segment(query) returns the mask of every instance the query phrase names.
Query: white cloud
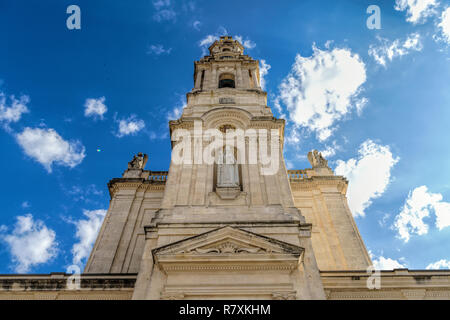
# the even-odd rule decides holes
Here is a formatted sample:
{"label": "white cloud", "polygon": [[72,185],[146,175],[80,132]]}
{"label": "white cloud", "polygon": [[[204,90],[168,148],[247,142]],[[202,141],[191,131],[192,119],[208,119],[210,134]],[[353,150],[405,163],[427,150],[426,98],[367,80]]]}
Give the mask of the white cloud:
{"label": "white cloud", "polygon": [[244,40],[242,36],[236,35],[234,38],[238,41],[247,49],[252,49],[256,47],[256,43],[255,43],[249,39]]}
{"label": "white cloud", "polygon": [[430,264],[425,268],[427,269],[450,269],[450,260],[441,259],[441,260],[435,262]]}
{"label": "white cloud", "polygon": [[11,234],[2,235],[2,239],[9,245],[12,257],[15,264],[15,271],[19,273],[26,273],[34,266],[48,262],[57,255],[57,245],[55,232],[47,227],[42,221],[38,220],[34,221],[31,213],[23,216],[18,216],[14,229]]}
{"label": "white cloud", "polygon": [[73,259],[73,263],[80,266],[85,263],[85,259],[88,257],[93,246],[103,221],[107,211],[105,210],[82,210],[87,219],[81,219],[77,221],[72,222],[76,227],[76,238],[80,240],[73,245],[72,249]]}
{"label": "white cloud", "polygon": [[170,6],[170,0],[155,0],[154,2],[153,0],[153,5],[156,10],[159,10],[167,6]]}
{"label": "white cloud", "polygon": [[31,206],[28,201],[24,201],[23,203],[22,201],[21,207],[25,209],[32,207]]}
{"label": "white cloud", "polygon": [[172,6],[170,0],[157,0],[152,2],[155,9],[155,12],[153,16],[153,19],[158,22],[167,21],[175,21],[176,19],[176,15],[177,15]]}
{"label": "white cloud", "polygon": [[260,82],[262,90],[265,90],[266,88],[266,83],[265,78],[271,68],[271,66],[263,59],[260,60],[260,65],[259,69],[260,73]]}
{"label": "white cloud", "polygon": [[183,102],[182,104],[175,107],[170,111],[167,114],[167,120],[176,120],[180,118],[182,114],[185,107],[186,107],[186,103]]}
{"label": "white cloud", "polygon": [[[436,217],[436,227],[440,230],[449,226],[450,226],[450,203],[448,202],[438,201],[440,202],[435,203],[434,206],[434,210]],[[443,196],[439,194],[441,197]]]}
{"label": "white cloud", "polygon": [[147,54],[151,54],[158,55],[158,56],[162,54],[170,54],[172,50],[172,48],[165,49],[162,44],[155,44],[157,45],[152,45],[148,46]]}
{"label": "white cloud", "polygon": [[103,115],[108,111],[107,107],[105,104],[105,97],[101,97],[97,99],[93,98],[90,98],[86,99],[84,106],[85,106],[84,115],[87,117],[91,117],[103,119]]}
{"label": "white cloud", "polygon": [[219,36],[211,34],[209,34],[201,40],[200,41],[198,45],[201,47],[208,47],[214,43],[214,41],[219,40]]}
{"label": "white cloud", "polygon": [[142,120],[137,118],[136,115],[131,115],[129,118],[120,120],[118,122],[119,124],[118,133],[115,135],[120,138],[127,135],[134,135],[145,127],[145,122]]}
{"label": "white cloud", "polygon": [[350,50],[337,48],[330,50],[323,50],[313,47],[314,52],[311,57],[302,57],[299,53],[290,73],[282,82],[280,86],[280,95],[276,98],[282,101],[287,107],[291,119],[298,125],[315,132],[319,140],[323,141],[331,136],[334,123],[355,109],[361,110],[367,100],[359,97],[362,85],[366,80],[366,72],[365,65],[357,54],[353,54]]}
{"label": "white cloud", "polygon": [[196,7],[196,3],[193,1],[189,1],[187,2],[183,2],[183,3],[182,7],[184,11],[190,13],[188,12],[192,12],[195,11]]}
{"label": "white cloud", "polygon": [[169,9],[164,9],[157,11],[154,15],[154,19],[159,22],[164,21],[175,21],[176,19],[176,12],[172,9],[171,9],[167,8]]}
{"label": "white cloud", "polygon": [[334,156],[339,149],[340,151],[340,146],[337,145],[336,141],[333,141],[332,145],[330,145],[326,146],[324,150],[319,151],[322,155],[322,156],[326,158],[330,158]]}
{"label": "white cloud", "polygon": [[441,17],[440,22],[438,25],[440,28],[443,35],[444,40],[449,44],[450,44],[450,7],[449,7],[445,10],[443,11]]}
{"label": "white cloud", "polygon": [[387,258],[380,256],[377,258],[370,252],[368,253],[370,254],[372,261],[373,265],[376,270],[392,270],[394,269],[407,268],[395,259]]}
{"label": "white cloud", "polygon": [[349,185],[347,195],[350,208],[354,216],[365,216],[364,210],[370,206],[373,200],[381,196],[385,191],[391,180],[391,170],[395,164],[399,161],[399,157],[394,157],[390,150],[389,146],[384,146],[375,143],[369,139],[362,143],[359,149],[357,158],[352,158],[347,161],[338,160],[335,170],[335,174],[345,176],[349,181]]}
{"label": "white cloud", "polygon": [[324,158],[328,158],[334,156],[336,153],[336,149],[331,146],[327,146],[326,149],[319,151],[322,155]]}
{"label": "white cloud", "polygon": [[382,38],[378,37],[378,41],[382,43],[378,45],[370,45],[368,53],[375,59],[375,61],[385,67],[387,60],[392,61],[394,58],[403,56],[408,54],[414,51],[420,51],[423,49],[419,33],[414,33],[407,36],[407,37],[403,42],[397,39],[390,43],[387,39]]}
{"label": "white cloud", "polygon": [[398,232],[399,238],[403,239],[405,243],[408,242],[412,234],[423,235],[428,233],[429,225],[423,220],[429,217],[433,211],[436,216],[436,227],[440,230],[446,227],[450,226],[450,203],[441,201],[443,198],[441,194],[429,192],[426,186],[420,186],[409,192],[409,194],[401,211],[396,218],[393,226]]}
{"label": "white cloud", "polygon": [[[300,131],[302,130],[296,125],[292,126],[294,127],[287,127],[286,129],[287,133],[284,138],[284,140],[286,144],[294,146],[297,150],[299,147],[299,145],[303,136]],[[284,116],[281,117],[284,118]]]}
{"label": "white cloud", "polygon": [[211,35],[208,35],[199,41],[199,46],[202,47],[209,47],[214,41],[219,40],[219,36],[209,34]]}
{"label": "white cloud", "polygon": [[219,36],[209,34],[211,35],[208,35],[199,41],[199,46],[202,50],[202,55],[204,56],[208,54],[208,49],[211,44],[215,42],[213,41],[219,40]]}
{"label": "white cloud", "polygon": [[378,220],[378,225],[379,223],[380,227],[384,228],[386,226],[387,222],[391,215],[389,213],[385,213],[382,217],[382,218]]}
{"label": "white cloud", "polygon": [[405,11],[406,9],[407,15],[407,21],[413,23],[413,24],[422,23],[426,21],[426,19],[436,13],[436,8],[440,3],[436,0],[396,0],[394,8],[398,11]]}
{"label": "white cloud", "polygon": [[71,196],[72,200],[76,202],[81,201],[83,201],[87,203],[91,203],[95,201],[92,199],[97,199],[98,197],[103,195],[103,191],[99,190],[95,184],[92,184],[83,186],[78,185],[74,185],[69,189],[68,190],[64,184],[62,187],[64,191],[67,195]]}
{"label": "white cloud", "polygon": [[16,139],[19,144],[27,155],[33,158],[44,166],[49,173],[52,172],[52,167],[53,163],[72,168],[80,164],[83,160],[85,156],[85,147],[78,141],[66,141],[53,129],[30,128],[26,127],[21,133],[16,135]]}
{"label": "white cloud", "polygon": [[[273,97],[274,105],[274,109],[279,113],[279,117],[283,119],[286,119],[287,117],[284,110],[281,105],[280,100],[279,98],[275,97]],[[295,125],[295,122],[294,125],[298,127],[298,125]],[[286,124],[288,125],[288,123]],[[286,127],[288,128],[288,126]]]}
{"label": "white cloud", "polygon": [[197,19],[196,21],[194,21],[192,26],[194,26],[192,27],[198,31],[200,30],[200,26],[203,24],[199,21]]}
{"label": "white cloud", "polygon": [[27,105],[30,101],[28,96],[22,95],[18,100],[14,96],[10,96],[10,103],[11,104],[7,105],[7,99],[4,93],[0,92],[0,124],[2,124],[5,129],[9,131],[9,124],[13,122],[18,122],[23,114],[29,112]]}
{"label": "white cloud", "polygon": [[208,50],[209,46],[213,44],[215,40],[219,40],[221,35],[222,36],[228,34],[227,30],[224,27],[220,26],[215,34],[209,34],[199,41],[199,46],[202,50],[202,54],[203,56],[208,54]]}

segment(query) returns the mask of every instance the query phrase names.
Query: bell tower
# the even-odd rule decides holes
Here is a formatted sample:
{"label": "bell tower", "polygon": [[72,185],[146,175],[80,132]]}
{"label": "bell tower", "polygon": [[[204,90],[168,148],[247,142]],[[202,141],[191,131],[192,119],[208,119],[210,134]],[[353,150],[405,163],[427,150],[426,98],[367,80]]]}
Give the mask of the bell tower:
{"label": "bell tower", "polygon": [[209,54],[194,63],[194,87],[187,95],[187,104],[180,118],[169,123],[172,140],[172,159],[160,208],[145,229],[145,244],[134,295],[135,299],[189,298],[194,299],[262,298],[305,299],[321,299],[325,298],[311,242],[311,227],[294,204],[282,152],[284,128],[284,120],[275,118],[267,104],[267,93],[260,89],[259,62],[244,54],[244,47],[230,36],[223,36],[209,47]]}
{"label": "bell tower", "polygon": [[[259,67],[258,62],[243,54],[244,50],[243,46],[237,41],[227,36],[222,36],[219,41],[215,41],[209,48],[210,54],[199,61],[195,63],[195,68],[194,72],[195,78],[195,87],[193,91],[212,90],[219,88],[224,88],[251,89],[260,90]],[[229,68],[222,68],[225,66]]]}
{"label": "bell tower", "polygon": [[211,110],[211,106],[232,106],[236,107],[243,104],[243,109],[255,115],[268,115],[272,116],[271,110],[267,105],[267,93],[261,90],[260,83],[259,62],[244,54],[244,47],[237,41],[228,36],[222,36],[219,40],[214,42],[209,48],[209,54],[198,61],[194,62],[194,88],[187,95],[187,106],[183,112],[183,116],[188,117],[199,117]]}
{"label": "bell tower", "polygon": [[347,204],[346,193],[348,181],[343,177],[335,175],[319,152],[314,151],[307,154],[313,168],[301,170],[286,170],[283,152],[285,120],[274,117],[267,103],[267,93],[260,88],[259,62],[244,54],[244,47],[230,36],[223,36],[210,46],[208,55],[194,62],[193,88],[187,95],[187,103],[180,118],[169,122],[172,153],[169,172],[144,170],[149,157],[141,153],[134,156],[121,178],[113,178],[108,185],[111,197],[110,206],[84,271],[85,274],[137,274],[133,295],[133,299],[325,299],[320,271],[365,270],[371,262]]}

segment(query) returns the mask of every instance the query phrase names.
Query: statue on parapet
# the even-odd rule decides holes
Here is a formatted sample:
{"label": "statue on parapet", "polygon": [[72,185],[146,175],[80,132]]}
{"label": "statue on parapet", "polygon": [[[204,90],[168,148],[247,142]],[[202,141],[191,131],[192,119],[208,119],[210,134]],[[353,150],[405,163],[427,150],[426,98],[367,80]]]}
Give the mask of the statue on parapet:
{"label": "statue on parapet", "polygon": [[140,152],[136,155],[135,154],[133,158],[128,164],[128,170],[139,170],[139,169],[143,170],[148,160],[148,155]]}
{"label": "statue on parapet", "polygon": [[316,150],[315,150],[308,152],[308,159],[313,169],[314,168],[328,167],[328,161],[323,157],[321,153]]}

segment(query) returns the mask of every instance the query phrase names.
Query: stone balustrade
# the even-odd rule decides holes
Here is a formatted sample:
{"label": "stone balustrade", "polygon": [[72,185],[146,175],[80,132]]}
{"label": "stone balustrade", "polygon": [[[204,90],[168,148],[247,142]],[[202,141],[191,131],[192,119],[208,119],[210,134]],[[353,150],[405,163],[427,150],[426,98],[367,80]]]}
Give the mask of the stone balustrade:
{"label": "stone balustrade", "polygon": [[287,172],[289,180],[294,180],[305,179],[309,178],[306,170],[287,170]]}
{"label": "stone balustrade", "polygon": [[[148,176],[147,180],[158,182],[163,182],[167,181],[168,171],[148,171]],[[287,170],[288,178],[291,180],[295,180],[311,178],[308,175],[306,170]]]}
{"label": "stone balustrade", "polygon": [[149,173],[148,180],[158,182],[164,182],[167,180],[168,172],[169,171],[150,171]]}

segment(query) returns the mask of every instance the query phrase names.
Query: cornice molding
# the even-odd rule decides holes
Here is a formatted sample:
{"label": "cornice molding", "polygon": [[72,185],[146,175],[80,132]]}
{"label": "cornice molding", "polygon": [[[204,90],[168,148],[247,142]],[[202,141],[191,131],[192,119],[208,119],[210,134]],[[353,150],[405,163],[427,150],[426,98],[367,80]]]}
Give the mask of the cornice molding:
{"label": "cornice molding", "polygon": [[[75,291],[67,289],[67,280],[72,275],[65,275],[61,278],[46,278],[36,279],[31,275],[26,278],[4,278],[0,277],[0,292],[5,291],[19,292],[24,291]],[[133,289],[136,281],[136,277],[121,278],[115,279],[101,277],[95,278],[84,278],[83,273],[80,277],[80,291],[91,290],[114,290]]]}
{"label": "cornice molding", "polygon": [[282,270],[289,271],[295,270],[298,266],[298,263],[285,264],[263,265],[261,264],[257,265],[235,264],[228,264],[206,265],[202,264],[194,265],[186,263],[188,264],[166,265],[162,267],[164,271],[169,272],[174,271],[199,272],[218,271],[278,271]]}
{"label": "cornice molding", "polygon": [[111,180],[109,184],[108,182],[109,191],[111,199],[113,198],[120,189],[127,189],[136,190],[136,192],[157,192],[165,190],[165,185],[166,181],[155,181],[142,179],[138,179],[141,181],[131,182],[126,180],[122,182],[120,178]]}
{"label": "cornice molding", "polygon": [[348,181],[344,177],[338,176],[314,176],[307,178],[290,178],[289,180],[292,190],[296,191],[297,190],[308,190],[310,191],[319,189],[323,186],[335,186],[338,191],[345,194],[346,190],[348,186]]}

